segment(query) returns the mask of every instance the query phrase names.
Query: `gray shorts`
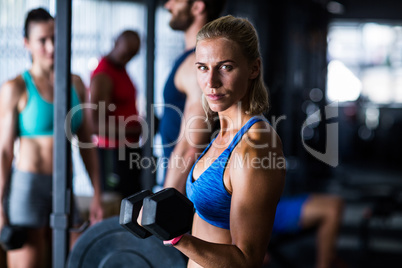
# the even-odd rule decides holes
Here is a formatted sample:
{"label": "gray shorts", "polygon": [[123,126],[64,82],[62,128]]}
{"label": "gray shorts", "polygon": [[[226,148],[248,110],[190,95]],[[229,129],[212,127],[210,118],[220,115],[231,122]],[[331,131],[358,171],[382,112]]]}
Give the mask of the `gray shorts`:
{"label": "gray shorts", "polygon": [[[5,202],[7,214],[10,225],[14,225],[35,228],[49,226],[49,221],[52,210],[52,175],[44,175],[21,171],[14,169],[10,181],[6,202]],[[75,223],[80,221],[78,211],[75,209],[73,222]]]}

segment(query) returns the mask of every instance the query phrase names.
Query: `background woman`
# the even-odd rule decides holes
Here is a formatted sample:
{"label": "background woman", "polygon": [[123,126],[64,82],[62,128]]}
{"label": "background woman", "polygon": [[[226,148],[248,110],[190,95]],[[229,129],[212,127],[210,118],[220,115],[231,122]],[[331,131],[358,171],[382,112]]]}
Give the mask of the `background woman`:
{"label": "background woman", "polygon": [[[9,267],[45,267],[50,264],[47,260],[50,256],[50,240],[49,217],[52,207],[52,199],[53,141],[54,53],[54,19],[46,10],[39,8],[29,12],[25,21],[24,34],[24,45],[30,53],[32,60],[31,68],[3,85],[0,91],[0,196],[1,203],[0,210],[0,229],[7,224],[29,227],[27,240],[21,249],[8,251],[7,256]],[[80,149],[82,157],[92,181],[94,189],[94,196],[90,209],[90,219],[93,224],[102,219],[102,215],[97,156],[95,149]],[[79,111],[72,119],[72,130],[82,142],[90,142],[90,130],[85,113]],[[78,105],[85,100],[85,87],[80,77],[72,74],[71,107]],[[14,142],[18,137],[20,142],[17,158],[13,167],[14,155]]]}

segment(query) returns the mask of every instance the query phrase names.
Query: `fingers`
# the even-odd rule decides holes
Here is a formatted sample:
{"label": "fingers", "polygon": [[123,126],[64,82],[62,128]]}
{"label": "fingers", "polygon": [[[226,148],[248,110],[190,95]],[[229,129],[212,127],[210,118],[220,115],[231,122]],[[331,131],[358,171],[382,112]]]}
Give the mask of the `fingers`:
{"label": "fingers", "polygon": [[137,221],[138,225],[143,226],[141,224],[143,211],[143,207],[142,205],[140,212],[139,213],[139,217],[138,215]]}
{"label": "fingers", "polygon": [[91,206],[90,213],[90,219],[91,225],[95,224],[99,222],[103,219],[103,209],[101,205],[99,204],[94,204]]}

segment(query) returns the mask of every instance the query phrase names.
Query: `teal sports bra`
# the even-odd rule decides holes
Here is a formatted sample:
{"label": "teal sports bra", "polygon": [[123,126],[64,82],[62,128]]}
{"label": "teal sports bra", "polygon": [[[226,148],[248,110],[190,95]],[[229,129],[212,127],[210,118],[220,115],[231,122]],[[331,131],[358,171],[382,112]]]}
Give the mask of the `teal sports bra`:
{"label": "teal sports bra", "polygon": [[[22,76],[26,85],[28,97],[26,107],[19,113],[18,120],[18,135],[24,137],[45,136],[49,136],[53,135],[54,104],[44,100],[38,91],[36,86],[28,70],[22,73]],[[72,133],[75,133],[78,129],[82,122],[83,118],[82,110],[78,109],[73,115],[71,123]],[[80,104],[80,100],[73,86],[71,92],[71,102],[70,109]]]}

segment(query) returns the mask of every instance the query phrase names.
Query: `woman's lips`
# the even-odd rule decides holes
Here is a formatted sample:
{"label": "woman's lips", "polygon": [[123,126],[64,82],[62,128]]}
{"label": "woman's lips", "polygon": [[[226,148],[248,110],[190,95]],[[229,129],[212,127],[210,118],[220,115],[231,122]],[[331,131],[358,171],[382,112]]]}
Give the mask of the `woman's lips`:
{"label": "woman's lips", "polygon": [[207,96],[209,99],[214,101],[219,100],[224,97],[224,94],[207,94]]}

